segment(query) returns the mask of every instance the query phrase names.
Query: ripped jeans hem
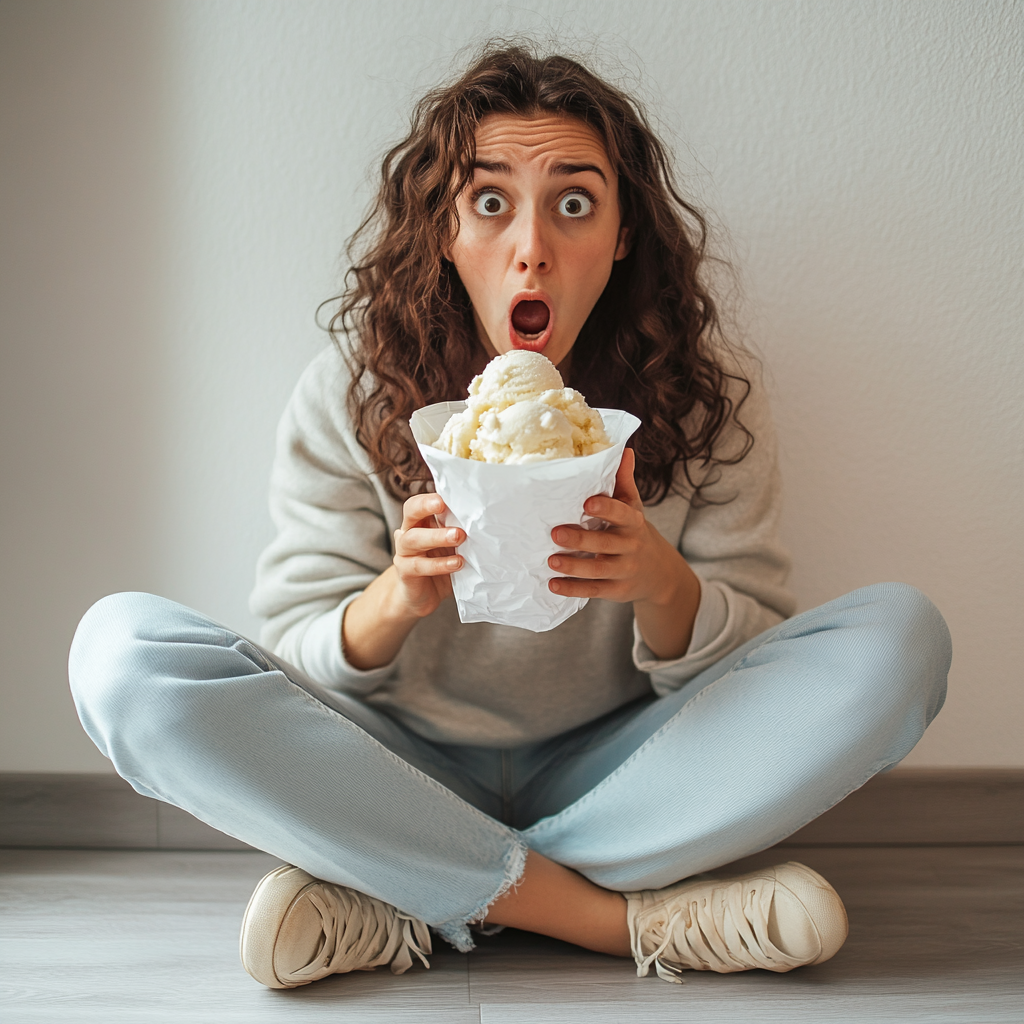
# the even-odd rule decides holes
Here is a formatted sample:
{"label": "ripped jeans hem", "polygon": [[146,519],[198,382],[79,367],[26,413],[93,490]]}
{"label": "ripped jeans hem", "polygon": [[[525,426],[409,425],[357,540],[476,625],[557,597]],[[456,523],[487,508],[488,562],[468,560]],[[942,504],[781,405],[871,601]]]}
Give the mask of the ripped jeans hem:
{"label": "ripped jeans hem", "polygon": [[434,931],[460,952],[469,952],[476,947],[469,926],[483,921],[489,908],[500,898],[519,884],[525,870],[528,847],[518,838],[503,857],[504,875],[502,883],[493,895],[480,903],[467,915],[461,919],[430,926]]}

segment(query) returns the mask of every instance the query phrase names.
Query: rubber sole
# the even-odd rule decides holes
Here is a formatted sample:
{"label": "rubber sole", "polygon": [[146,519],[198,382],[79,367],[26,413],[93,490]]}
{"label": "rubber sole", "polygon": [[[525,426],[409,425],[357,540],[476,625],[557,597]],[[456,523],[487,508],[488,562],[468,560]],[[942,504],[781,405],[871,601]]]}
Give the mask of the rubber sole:
{"label": "rubber sole", "polygon": [[[785,887],[803,904],[817,932],[822,948],[821,954],[807,966],[824,962],[833,957],[846,941],[849,929],[848,918],[843,902],[834,888],[823,876],[800,862],[787,862],[775,867],[777,884]],[[820,915],[814,914],[813,909],[820,910]]]}
{"label": "rubber sole", "polygon": [[297,986],[283,982],[277,977],[274,967],[274,953],[281,926],[290,907],[301,892],[316,879],[303,870],[290,865],[283,865],[268,873],[257,885],[243,915],[240,938],[240,956],[243,967],[255,980],[268,987],[281,989]]}

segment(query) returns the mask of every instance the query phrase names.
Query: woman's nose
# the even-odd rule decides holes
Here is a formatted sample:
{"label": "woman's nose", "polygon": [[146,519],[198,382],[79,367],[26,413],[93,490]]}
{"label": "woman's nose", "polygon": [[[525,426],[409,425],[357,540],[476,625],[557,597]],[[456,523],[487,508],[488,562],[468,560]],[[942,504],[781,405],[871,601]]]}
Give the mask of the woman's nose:
{"label": "woman's nose", "polygon": [[531,269],[540,272],[546,272],[551,268],[552,254],[545,225],[542,216],[538,214],[528,214],[522,217],[516,239],[515,261],[518,269],[524,272]]}

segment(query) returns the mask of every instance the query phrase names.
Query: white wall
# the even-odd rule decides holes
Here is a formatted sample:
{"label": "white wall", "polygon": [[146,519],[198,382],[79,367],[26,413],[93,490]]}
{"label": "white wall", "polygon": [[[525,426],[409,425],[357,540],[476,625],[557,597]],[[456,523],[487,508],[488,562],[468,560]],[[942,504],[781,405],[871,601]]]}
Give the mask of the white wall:
{"label": "white wall", "polygon": [[401,129],[412,98],[446,72],[454,51],[488,34],[527,30],[583,51],[647,98],[693,192],[712,209],[747,296],[738,317],[773,371],[788,490],[785,534],[795,554],[794,583],[803,608],[878,579],[908,580],[928,592],[947,616],[956,645],[949,704],[908,763],[923,765],[1020,765],[1024,543],[1021,538],[1024,347],[1022,343],[1022,5],[1008,1],[840,2],[540,2],[532,10],[477,1],[351,0],[6,0],[0,6],[0,106],[3,136],[2,323],[3,521],[0,707],[0,770],[92,771],[107,766],[80,731],[66,689],[64,659],[78,616],[103,593],[144,588],[186,602],[251,635],[258,627],[245,608],[256,555],[271,533],[264,501],[274,425],[299,370],[325,341],[312,322],[315,306],[337,288],[340,249],[367,200],[370,169]]}

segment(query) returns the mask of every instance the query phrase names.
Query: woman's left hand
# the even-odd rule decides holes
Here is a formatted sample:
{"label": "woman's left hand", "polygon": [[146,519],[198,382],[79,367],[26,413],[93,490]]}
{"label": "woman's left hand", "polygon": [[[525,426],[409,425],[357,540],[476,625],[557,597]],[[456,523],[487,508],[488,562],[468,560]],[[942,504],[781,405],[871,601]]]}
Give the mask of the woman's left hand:
{"label": "woman's left hand", "polygon": [[619,465],[613,496],[597,495],[586,500],[584,511],[611,524],[604,530],[587,530],[580,526],[562,525],[551,531],[554,542],[568,551],[593,553],[593,557],[580,557],[567,552],[550,556],[548,566],[566,575],[550,580],[549,589],[559,595],[634,603],[634,609],[642,635],[655,656],[663,660],[679,657],[687,650],[700,598],[700,583],[681,554],[646,520],[634,477],[635,455],[627,448]]}

